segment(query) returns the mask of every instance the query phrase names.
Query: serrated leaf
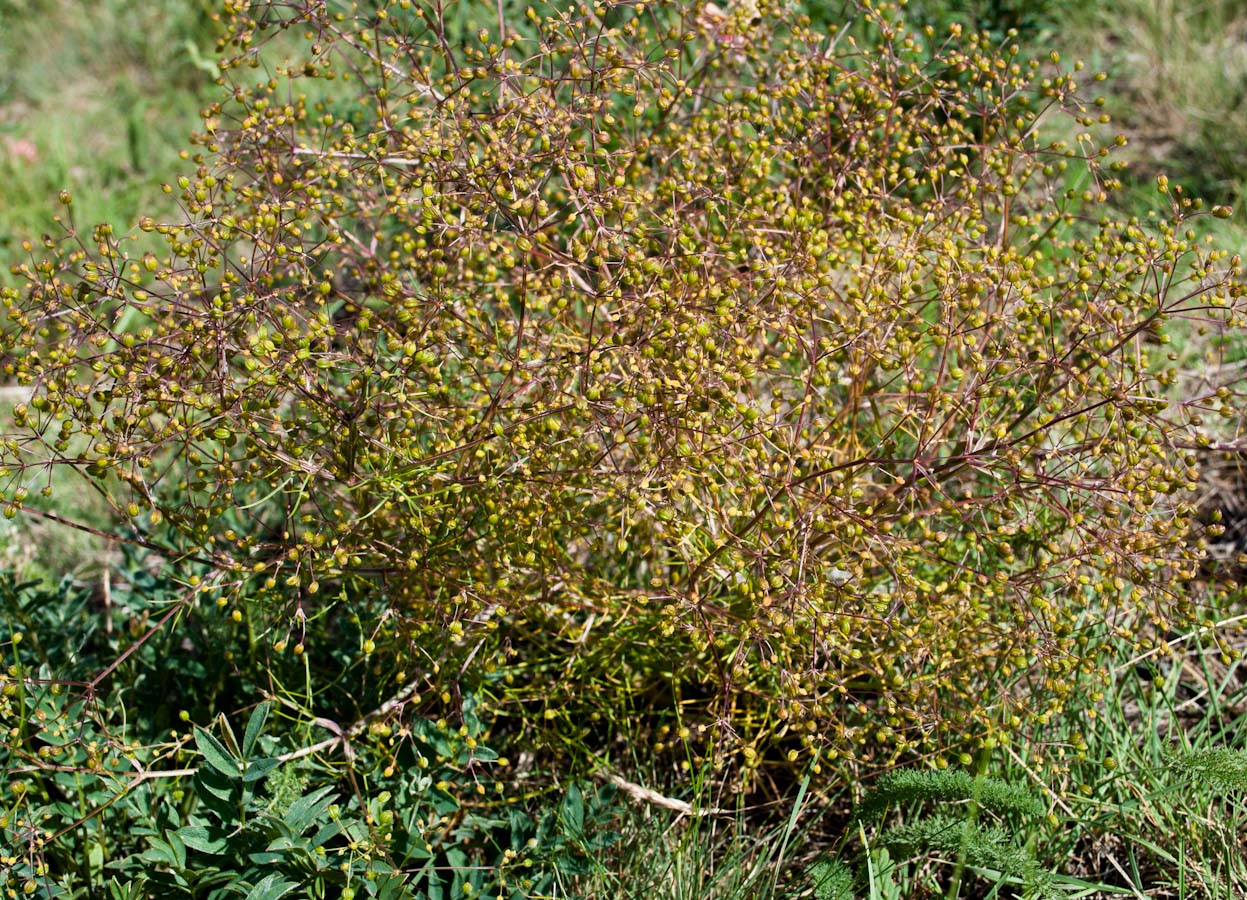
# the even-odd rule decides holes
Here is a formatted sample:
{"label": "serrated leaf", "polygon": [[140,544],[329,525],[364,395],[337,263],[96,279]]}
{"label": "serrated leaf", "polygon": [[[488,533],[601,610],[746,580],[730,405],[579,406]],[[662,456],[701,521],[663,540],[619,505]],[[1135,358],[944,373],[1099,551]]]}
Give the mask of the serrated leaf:
{"label": "serrated leaf", "polygon": [[204,729],[196,726],[194,733],[196,745],[206,765],[215,771],[230,778],[238,778],[243,774],[239,761],[229,753],[220,741]]}
{"label": "serrated leaf", "polygon": [[833,858],[824,858],[814,863],[807,872],[807,876],[813,883],[813,895],[816,900],[852,900],[855,880],[852,870],[841,860]]}
{"label": "serrated leaf", "polygon": [[251,714],[246,727],[242,747],[242,755],[246,758],[250,758],[258,740],[262,733],[270,712],[271,706],[267,701],[258,705]]}

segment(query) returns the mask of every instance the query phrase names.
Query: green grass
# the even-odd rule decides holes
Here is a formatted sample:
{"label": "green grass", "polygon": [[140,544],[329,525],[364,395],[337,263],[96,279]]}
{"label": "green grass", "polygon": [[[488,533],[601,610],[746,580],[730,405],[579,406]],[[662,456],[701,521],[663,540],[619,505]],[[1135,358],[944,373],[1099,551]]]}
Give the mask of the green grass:
{"label": "green grass", "polygon": [[[122,232],[132,228],[140,214],[176,213],[161,187],[189,166],[180,155],[196,125],[203,98],[216,91],[210,61],[215,31],[210,0],[110,0],[91,4],[62,0],[0,0],[0,185],[0,281],[9,278],[8,267],[26,258],[25,241],[38,246],[41,235],[59,235],[61,227],[53,218],[64,211],[56,199],[62,189],[72,192],[74,224],[85,229],[106,221]],[[61,526],[50,520],[26,515],[0,521],[0,563],[22,576],[55,583],[65,576],[97,581],[112,544],[90,533]],[[54,514],[71,514],[98,528],[108,528],[114,520],[106,504],[86,486],[58,471],[52,476],[52,499],[31,496],[29,505]],[[17,397],[0,396],[0,413],[6,421]]]}
{"label": "green grass", "polygon": [[[1111,670],[1112,682],[1103,699],[1080,717],[1068,717],[1039,740],[1007,748],[996,757],[1005,776],[1043,789],[1056,821],[1063,823],[1039,839],[1056,870],[1117,887],[1136,897],[1231,898],[1247,895],[1247,807],[1242,790],[1233,791],[1174,765],[1186,751],[1243,747],[1247,742],[1243,716],[1247,709],[1247,673],[1233,647],[1244,648],[1242,607],[1235,606],[1222,618],[1191,634],[1170,636],[1170,653],[1122,656]],[[1086,691],[1097,691],[1097,684],[1086,683]]]}
{"label": "green grass", "polygon": [[621,840],[619,846],[602,860],[591,874],[565,884],[559,896],[637,900],[776,900],[796,896],[805,886],[804,872],[818,846],[811,833],[827,809],[796,806],[789,817],[768,825],[758,825],[743,809],[728,815],[700,815],[701,807],[694,803],[694,814],[686,815],[654,806],[637,805],[628,811],[619,825]]}
{"label": "green grass", "polygon": [[[1110,4],[1084,4],[1067,10],[1066,50],[1082,55],[1093,68],[1108,70],[1112,103],[1108,108],[1131,141],[1128,153],[1135,160],[1134,171],[1142,185],[1151,184],[1159,171],[1211,203],[1239,204],[1247,184],[1247,161],[1240,149],[1247,120],[1247,9],[1233,0],[1210,0],[1195,4],[1163,0],[1124,0]],[[1241,225],[1247,218],[1241,210],[1235,218]]]}
{"label": "green grass", "polygon": [[93,5],[61,0],[0,0],[0,181],[7,187],[0,208],[0,259],[8,265],[22,256],[22,243],[56,231],[57,194],[69,189],[75,197],[74,216],[81,225],[108,222],[122,229],[132,226],[140,212],[152,214],[170,207],[159,187],[187,165],[178,157],[196,123],[204,90],[212,86],[211,59],[214,28],[207,0],[111,0]]}

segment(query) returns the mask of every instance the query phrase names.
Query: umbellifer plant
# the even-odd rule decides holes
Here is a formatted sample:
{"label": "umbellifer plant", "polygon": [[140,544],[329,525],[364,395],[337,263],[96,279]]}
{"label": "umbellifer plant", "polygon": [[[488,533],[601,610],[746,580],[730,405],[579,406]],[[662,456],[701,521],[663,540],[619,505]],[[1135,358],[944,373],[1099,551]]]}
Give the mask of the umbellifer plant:
{"label": "umbellifer plant", "polygon": [[[1061,708],[1079,672],[1098,666],[1098,634],[1150,637],[1191,614],[1190,596],[1170,589],[1198,568],[1184,537],[1202,415],[1233,414],[1234,393],[1175,398],[1167,328],[1242,325],[1239,261],[1200,244],[1190,220],[1206,213],[1162,184],[1163,214],[1146,221],[1113,219],[1105,202],[1117,182],[1109,150],[1092,140],[1103,114],[1080,90],[1092,76],[965,32],[909,31],[893,6],[867,3],[830,33],[814,33],[796,5],[778,0],[713,4],[611,2],[501,10],[479,33],[458,30],[438,3],[224,2],[220,101],[206,110],[188,174],[174,186],[186,215],[125,230],[76,223],[65,195],[64,233],[31,248],[5,295],[4,374],[33,391],[3,449],[8,511],[22,512],[56,466],[76,469],[135,524],[127,536],[209,569],[201,584],[286,652],[290,630],[347,591],[386,590],[391,610],[371,627],[378,660],[452,687],[469,680],[532,728],[578,728],[640,706],[680,717],[664,735],[753,764],[825,744],[828,759],[988,744]],[[131,255],[131,236],[160,236],[164,252]]]}

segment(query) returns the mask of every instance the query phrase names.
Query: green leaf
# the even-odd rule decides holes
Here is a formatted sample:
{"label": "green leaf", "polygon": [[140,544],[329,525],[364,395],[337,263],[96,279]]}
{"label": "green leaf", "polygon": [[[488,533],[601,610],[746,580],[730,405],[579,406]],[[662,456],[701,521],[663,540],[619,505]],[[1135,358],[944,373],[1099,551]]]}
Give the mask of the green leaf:
{"label": "green leaf", "polygon": [[336,822],[329,822],[316,831],[310,840],[310,846],[316,848],[326,844],[340,833],[342,829],[340,823]]}
{"label": "green leaf", "polygon": [[524,811],[513,806],[507,809],[511,835],[510,846],[514,848],[520,848],[532,834],[534,830],[532,818]]}
{"label": "green leaf", "polygon": [[277,900],[298,886],[296,882],[290,881],[279,873],[271,873],[253,887],[246,896],[246,900]]}
{"label": "green leaf", "polygon": [[180,836],[175,832],[168,832],[166,836],[166,840],[173,854],[177,868],[182,869],[186,869],[186,845]]}
{"label": "green leaf", "polygon": [[141,877],[134,881],[121,883],[114,877],[109,880],[108,887],[111,900],[141,900],[146,896],[146,879]]}
{"label": "green leaf", "polygon": [[974,776],[962,770],[899,769],[882,776],[853,814],[856,820],[866,822],[878,820],[890,809],[905,804],[923,801],[946,803],[971,800],[997,812],[1033,816],[1043,815],[1046,811],[1042,802],[1025,788],[1003,780],[987,776]]}
{"label": "green leaf", "polygon": [[93,873],[98,873],[103,870],[105,859],[105,848],[97,841],[93,841],[89,846],[87,857],[88,861],[89,871]]}
{"label": "green leaf", "polygon": [[184,827],[178,830],[177,834],[186,847],[202,852],[212,854],[218,854],[224,852],[228,846],[228,842],[224,834],[215,830],[211,831],[205,826],[192,825]]}
{"label": "green leaf", "polygon": [[221,735],[221,742],[229,755],[237,759],[241,759],[243,755],[237,739],[229,722],[224,713],[219,713],[214,721],[219,724]]}
{"label": "green leaf", "polygon": [[1247,788],[1247,751],[1232,749],[1228,747],[1221,746],[1195,750],[1185,751],[1171,754],[1168,761],[1171,767],[1177,770],[1195,785],[1207,785],[1220,791]]}
{"label": "green leaf", "polygon": [[472,750],[472,756],[475,761],[480,762],[491,762],[496,761],[499,757],[498,752],[490,748],[483,745],[479,745]]}
{"label": "green leaf", "polygon": [[854,893],[854,876],[852,870],[839,859],[825,858],[816,862],[809,870],[808,875],[814,884],[813,893],[815,900],[852,900]]}
{"label": "green leaf", "polygon": [[239,761],[230,754],[221,742],[204,729],[196,726],[194,733],[196,745],[206,764],[213,770],[231,778],[238,778],[243,774]]}
{"label": "green leaf", "polygon": [[155,865],[174,866],[176,863],[174,856],[168,847],[162,843],[155,842],[154,845],[142,853],[139,857],[140,860]]}
{"label": "green leaf", "polygon": [[333,789],[330,785],[318,789],[295,800],[282,818],[285,823],[297,834],[301,833],[321,814],[333,803]]}
{"label": "green leaf", "polygon": [[442,879],[432,870],[430,866],[426,865],[424,872],[426,872],[426,880],[425,893],[428,900],[444,900],[445,895],[442,883]]}
{"label": "green leaf", "polygon": [[292,847],[280,847],[276,849],[270,849],[249,853],[247,859],[251,862],[257,865],[276,865],[286,860]]}
{"label": "green leaf", "polygon": [[250,761],[247,765],[243,780],[244,783],[251,783],[262,779],[282,764],[280,759],[259,759]]}
{"label": "green leaf", "polygon": [[567,853],[561,853],[554,858],[553,863],[556,870],[563,875],[573,876],[586,875],[593,871],[593,864],[589,859]]}
{"label": "green leaf", "polygon": [[567,793],[561,805],[561,818],[567,832],[572,835],[578,836],[583,832],[584,824],[584,813],[585,809],[583,795],[578,785],[573,784],[568,787]]}
{"label": "green leaf", "polygon": [[242,755],[246,758],[250,758],[258,740],[262,733],[271,709],[270,703],[266,701],[258,705],[251,714],[245,730],[242,747]]}
{"label": "green leaf", "polygon": [[197,772],[193,782],[195,789],[201,796],[206,795],[228,803],[233,801],[237,787],[237,782],[205,766]]}
{"label": "green leaf", "polygon": [[399,876],[391,874],[378,876],[375,882],[377,889],[375,896],[377,900],[401,900],[412,896],[405,886],[403,879]]}

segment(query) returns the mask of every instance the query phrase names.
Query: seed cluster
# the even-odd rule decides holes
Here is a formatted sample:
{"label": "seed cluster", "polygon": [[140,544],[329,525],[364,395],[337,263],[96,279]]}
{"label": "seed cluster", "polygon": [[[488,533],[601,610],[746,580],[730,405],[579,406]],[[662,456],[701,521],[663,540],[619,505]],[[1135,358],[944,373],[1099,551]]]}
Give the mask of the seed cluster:
{"label": "seed cluster", "polygon": [[[897,7],[864,1],[842,30],[818,34],[782,0],[741,0],[725,9],[659,0],[542,7],[453,43],[439,5],[383,0],[356,4],[227,2],[221,101],[206,111],[190,174],[176,184],[185,220],[139,223],[165,250],[134,257],[111,226],[79,231],[66,195],[65,232],[16,269],[26,287],[5,292],[5,375],[36,388],[2,456],[11,512],[60,465],[79,469],[154,539],[210,563],[240,604],[269,592],[311,609],[350,578],[371,578],[392,595],[394,654],[418,658],[427,642],[447,638],[482,672],[509,665],[508,697],[527,715],[542,696],[551,728],[659,696],[686,723],[670,740],[730,735],[745,764],[818,746],[849,756],[922,752],[995,742],[1062,707],[1075,670],[1095,671],[1106,638],[1147,639],[1193,614],[1188,595],[1165,588],[1195,576],[1201,551],[1186,542],[1197,442],[1206,406],[1233,416],[1233,397],[1174,398],[1167,323],[1241,326],[1240,264],[1197,240],[1198,203],[1166,189],[1164,218],[1114,220],[1105,201],[1118,182],[1109,149],[1092,139],[1106,118],[1079,90],[1092,77],[966,32],[910,31]],[[300,43],[269,76],[253,79],[294,38]]]}

